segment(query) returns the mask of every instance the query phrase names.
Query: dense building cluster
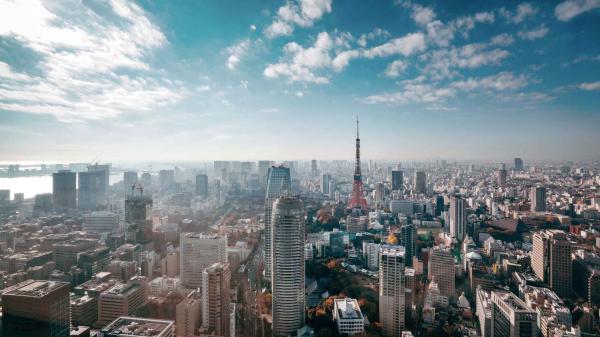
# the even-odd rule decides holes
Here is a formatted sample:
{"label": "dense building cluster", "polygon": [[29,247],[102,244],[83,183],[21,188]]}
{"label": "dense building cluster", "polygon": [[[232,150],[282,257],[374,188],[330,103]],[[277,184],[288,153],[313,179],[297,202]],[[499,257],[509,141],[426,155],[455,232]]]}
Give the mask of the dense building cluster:
{"label": "dense building cluster", "polygon": [[[360,160],[360,140],[357,133],[355,161],[224,161],[147,169],[96,164],[46,165],[38,172],[52,180],[52,193],[40,193],[28,199],[18,191],[0,190],[0,281],[2,313],[2,336],[350,336],[390,336],[575,337],[599,335],[600,277],[600,166],[596,163],[527,163],[516,157],[513,164],[450,162],[444,161],[395,163]],[[11,175],[18,176],[18,166],[11,165]]]}

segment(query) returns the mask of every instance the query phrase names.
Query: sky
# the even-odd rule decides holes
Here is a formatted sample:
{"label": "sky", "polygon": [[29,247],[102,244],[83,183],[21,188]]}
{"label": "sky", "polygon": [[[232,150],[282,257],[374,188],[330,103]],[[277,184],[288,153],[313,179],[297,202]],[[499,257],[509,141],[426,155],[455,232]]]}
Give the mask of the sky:
{"label": "sky", "polygon": [[358,115],[363,158],[394,160],[446,159],[503,161],[515,157],[537,160],[587,160],[600,158],[600,0],[543,1],[539,2],[487,1],[283,0],[156,1],[78,1],[0,0],[0,161],[177,161],[285,159],[353,159],[355,122]]}

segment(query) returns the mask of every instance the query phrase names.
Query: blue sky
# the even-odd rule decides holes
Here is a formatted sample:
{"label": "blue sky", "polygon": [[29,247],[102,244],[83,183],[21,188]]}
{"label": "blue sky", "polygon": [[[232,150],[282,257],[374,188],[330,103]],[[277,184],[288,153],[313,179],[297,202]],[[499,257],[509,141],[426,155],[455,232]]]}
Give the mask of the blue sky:
{"label": "blue sky", "polygon": [[516,156],[533,159],[598,159],[600,142],[600,0],[569,0],[561,2],[459,1],[420,2],[371,0],[209,1],[0,1],[0,161],[104,161],[248,159],[352,159],[354,115],[360,115],[364,158],[406,160],[442,158],[504,161]]}

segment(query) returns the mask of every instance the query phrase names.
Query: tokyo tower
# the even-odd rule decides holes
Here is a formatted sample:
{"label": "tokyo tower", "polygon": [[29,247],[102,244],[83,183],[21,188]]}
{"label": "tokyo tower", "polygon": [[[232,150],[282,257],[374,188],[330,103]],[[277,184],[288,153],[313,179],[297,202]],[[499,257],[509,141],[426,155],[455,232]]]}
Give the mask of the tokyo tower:
{"label": "tokyo tower", "polygon": [[368,212],[368,205],[364,195],[362,179],[361,171],[360,156],[360,149],[359,126],[359,122],[357,117],[356,126],[357,135],[356,138],[356,160],[354,176],[352,194],[348,206],[349,210],[359,209],[363,212]]}

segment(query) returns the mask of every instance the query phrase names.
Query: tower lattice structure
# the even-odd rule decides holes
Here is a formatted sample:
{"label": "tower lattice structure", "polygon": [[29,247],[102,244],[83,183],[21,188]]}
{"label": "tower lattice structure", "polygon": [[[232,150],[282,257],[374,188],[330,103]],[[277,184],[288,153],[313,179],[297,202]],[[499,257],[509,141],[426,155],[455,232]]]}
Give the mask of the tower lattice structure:
{"label": "tower lattice structure", "polygon": [[352,195],[348,204],[348,208],[351,210],[355,209],[359,209],[364,212],[368,212],[368,205],[364,195],[360,159],[360,149],[359,126],[359,122],[357,118],[356,132],[357,130],[356,143],[356,159],[355,170],[354,174]]}

